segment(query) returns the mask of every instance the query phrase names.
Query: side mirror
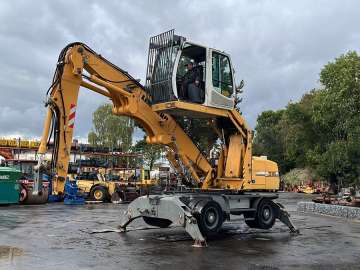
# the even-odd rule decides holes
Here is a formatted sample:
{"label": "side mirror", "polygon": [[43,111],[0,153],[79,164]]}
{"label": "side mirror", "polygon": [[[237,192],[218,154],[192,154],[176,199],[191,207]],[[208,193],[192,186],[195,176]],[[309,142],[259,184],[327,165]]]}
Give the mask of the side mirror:
{"label": "side mirror", "polygon": [[242,89],[244,86],[244,80],[241,80],[240,84],[235,87],[236,94],[242,93]]}

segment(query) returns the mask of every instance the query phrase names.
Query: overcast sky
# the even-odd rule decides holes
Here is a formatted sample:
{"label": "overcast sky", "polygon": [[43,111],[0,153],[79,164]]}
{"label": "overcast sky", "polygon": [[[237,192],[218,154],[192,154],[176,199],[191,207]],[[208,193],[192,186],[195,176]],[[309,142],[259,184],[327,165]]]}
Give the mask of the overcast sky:
{"label": "overcast sky", "polygon": [[[255,126],[257,115],[265,110],[282,108],[291,100],[296,101],[307,91],[318,86],[319,71],[324,64],[349,50],[359,50],[360,42],[360,1],[304,1],[240,1],[236,0],[208,1],[90,1],[35,1],[1,0],[0,5],[0,136],[9,136],[20,135],[27,138],[39,137],[41,134],[45,109],[43,104],[46,90],[50,84],[59,52],[67,44],[74,41],[82,41],[117,65],[144,82],[146,68],[148,40],[150,36],[174,28],[178,34],[196,42],[226,51],[231,55],[236,71],[237,82],[244,78],[245,83],[242,108],[245,117],[251,126]],[[92,113],[98,105],[107,101],[102,96],[82,89],[78,105],[75,134],[79,138],[86,138],[91,126]]]}

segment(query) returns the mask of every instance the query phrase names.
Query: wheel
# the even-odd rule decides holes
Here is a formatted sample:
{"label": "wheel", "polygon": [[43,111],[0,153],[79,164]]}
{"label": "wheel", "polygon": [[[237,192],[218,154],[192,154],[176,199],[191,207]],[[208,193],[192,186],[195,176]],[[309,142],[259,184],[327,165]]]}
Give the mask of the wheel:
{"label": "wheel", "polygon": [[257,208],[256,219],[255,219],[257,223],[259,229],[268,229],[272,228],[275,222],[276,217],[275,214],[275,210],[271,201],[266,199],[261,201]]}
{"label": "wheel", "polygon": [[31,205],[38,204],[43,204],[47,202],[49,193],[47,188],[42,188],[39,193],[40,194],[36,195],[32,194],[32,188],[26,187],[27,186],[22,186],[21,188],[19,202],[21,204]]}
{"label": "wheel", "polygon": [[93,188],[90,195],[91,199],[92,199],[96,201],[101,201],[106,202],[108,193],[105,187],[99,186],[97,186]]}
{"label": "wheel", "polygon": [[22,185],[21,184],[21,188],[19,201],[20,203],[25,202],[28,196],[28,192],[26,188]]}
{"label": "wheel", "polygon": [[119,203],[123,202],[123,200],[120,194],[118,194],[120,193],[115,191],[111,196],[111,202],[115,203]]}
{"label": "wheel", "polygon": [[145,223],[151,226],[159,227],[162,228],[166,228],[170,226],[172,222],[173,221],[167,220],[169,219],[157,218],[153,217],[143,216],[143,219]]}
{"label": "wheel", "polygon": [[217,234],[221,227],[224,220],[224,218],[222,210],[220,206],[217,202],[213,201],[203,202],[205,201],[200,201],[196,206],[195,208],[197,213],[197,219],[199,228],[201,232],[205,237],[212,236],[216,234]]}
{"label": "wheel", "polygon": [[248,213],[244,213],[245,222],[248,227],[253,228],[258,228],[259,225],[258,224],[256,218],[254,219],[256,220],[246,220],[246,218],[253,218],[253,215],[252,215]]}
{"label": "wheel", "polygon": [[265,199],[259,203],[255,216],[252,214],[248,213],[244,213],[244,217],[246,218],[253,217],[256,219],[252,220],[245,220],[245,223],[251,228],[268,229],[272,228],[275,222],[276,217],[275,214],[275,209],[274,209],[272,201]]}

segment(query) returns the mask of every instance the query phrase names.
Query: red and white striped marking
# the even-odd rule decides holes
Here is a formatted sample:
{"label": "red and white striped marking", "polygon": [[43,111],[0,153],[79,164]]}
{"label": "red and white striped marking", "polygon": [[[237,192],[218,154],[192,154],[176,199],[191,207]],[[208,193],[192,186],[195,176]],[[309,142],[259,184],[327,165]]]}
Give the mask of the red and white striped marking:
{"label": "red and white striped marking", "polygon": [[75,104],[71,104],[70,107],[70,111],[68,119],[68,127],[70,128],[74,128],[75,118],[76,110],[76,106]]}

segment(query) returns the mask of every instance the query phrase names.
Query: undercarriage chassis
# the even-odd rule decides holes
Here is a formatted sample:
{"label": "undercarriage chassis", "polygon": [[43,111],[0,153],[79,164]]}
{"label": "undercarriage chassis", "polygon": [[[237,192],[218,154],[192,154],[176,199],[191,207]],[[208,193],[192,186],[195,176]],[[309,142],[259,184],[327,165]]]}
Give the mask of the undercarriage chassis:
{"label": "undercarriage chassis", "polygon": [[125,232],[128,225],[135,219],[142,217],[147,224],[154,226],[165,228],[172,224],[184,227],[186,231],[195,241],[195,246],[206,246],[206,238],[217,233],[220,229],[224,221],[230,220],[230,214],[235,215],[244,215],[246,224],[250,227],[264,229],[269,229],[274,225],[275,219],[278,219],[286,225],[287,225],[292,233],[297,233],[299,232],[292,223],[287,212],[282,205],[273,201],[279,196],[275,194],[233,194],[217,192],[211,193],[191,192],[189,193],[180,193],[144,196],[138,198],[130,203],[121,220],[120,228]]}

